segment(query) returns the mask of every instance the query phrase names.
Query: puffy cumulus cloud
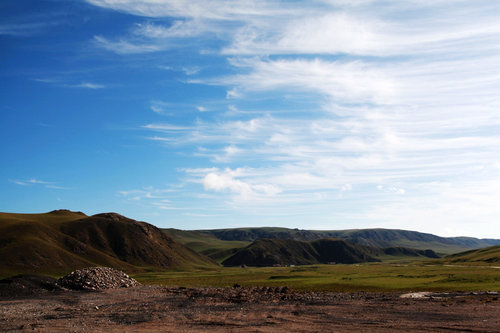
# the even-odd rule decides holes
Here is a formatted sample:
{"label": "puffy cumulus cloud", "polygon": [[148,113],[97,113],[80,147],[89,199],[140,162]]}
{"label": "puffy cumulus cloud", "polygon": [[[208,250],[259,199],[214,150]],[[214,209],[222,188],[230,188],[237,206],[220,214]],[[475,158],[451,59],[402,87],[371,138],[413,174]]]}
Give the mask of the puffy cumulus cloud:
{"label": "puffy cumulus cloud", "polygon": [[251,184],[236,178],[242,174],[241,170],[236,170],[226,169],[222,171],[208,172],[203,178],[202,182],[205,189],[218,192],[225,191],[229,191],[238,195],[238,199],[249,200],[269,196],[274,196],[281,192],[281,190],[275,186],[270,184]]}

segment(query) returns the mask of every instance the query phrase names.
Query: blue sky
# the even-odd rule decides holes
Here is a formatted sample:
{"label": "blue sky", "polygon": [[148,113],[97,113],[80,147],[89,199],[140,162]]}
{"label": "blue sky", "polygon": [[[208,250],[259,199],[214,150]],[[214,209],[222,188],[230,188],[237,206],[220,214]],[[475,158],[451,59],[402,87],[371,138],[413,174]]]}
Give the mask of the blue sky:
{"label": "blue sky", "polygon": [[0,3],[0,211],[29,213],[65,208],[90,214],[112,211],[162,227],[197,229],[249,226],[279,226],[308,229],[399,228],[452,236],[500,237],[500,2],[427,0],[389,1],[363,0],[270,1],[56,0],[5,0]]}

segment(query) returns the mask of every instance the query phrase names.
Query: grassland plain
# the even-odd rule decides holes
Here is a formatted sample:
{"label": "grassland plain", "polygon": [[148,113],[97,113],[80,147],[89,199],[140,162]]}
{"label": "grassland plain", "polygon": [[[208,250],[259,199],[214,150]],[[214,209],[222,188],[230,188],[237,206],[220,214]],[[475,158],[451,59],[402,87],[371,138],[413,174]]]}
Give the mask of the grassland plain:
{"label": "grassland plain", "polygon": [[214,270],[203,270],[138,273],[133,275],[140,283],[182,287],[231,287],[238,284],[243,287],[260,286],[286,286],[299,291],[321,291],[342,292],[365,291],[451,291],[500,290],[500,268],[493,266],[467,266],[432,264],[418,264],[400,265],[384,263],[370,263],[354,265],[319,265],[288,267],[237,268],[221,268]]}

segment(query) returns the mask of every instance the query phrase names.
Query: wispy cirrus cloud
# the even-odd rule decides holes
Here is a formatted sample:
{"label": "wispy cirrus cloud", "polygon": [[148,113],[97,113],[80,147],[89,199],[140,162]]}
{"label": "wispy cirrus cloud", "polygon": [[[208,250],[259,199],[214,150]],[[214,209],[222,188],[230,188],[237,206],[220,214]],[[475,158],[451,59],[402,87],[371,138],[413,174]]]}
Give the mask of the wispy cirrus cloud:
{"label": "wispy cirrus cloud", "polygon": [[54,21],[49,22],[27,23],[8,23],[0,24],[0,35],[8,36],[25,37],[34,36],[45,33],[49,29],[60,24],[60,22]]}
{"label": "wispy cirrus cloud", "polygon": [[[206,71],[186,81],[191,84],[219,86],[226,90],[225,100],[207,116],[179,124],[151,123],[142,127],[149,139],[161,142],[162,147],[182,147],[193,156],[204,161],[207,167],[184,169],[190,181],[227,209],[295,219],[310,213],[319,221],[340,220],[365,225],[384,222],[385,226],[402,227],[401,216],[414,215],[411,224],[418,224],[417,218],[444,221],[449,228],[454,219],[471,222],[475,215],[492,217],[500,213],[491,200],[486,200],[480,215],[471,203],[482,201],[489,193],[496,198],[495,189],[486,185],[488,179],[499,180],[500,124],[498,91],[500,50],[498,17],[500,6],[489,1],[466,2],[432,1],[352,1],[338,0],[309,2],[227,1],[170,1],[88,0],[92,4],[141,16],[142,21],[131,28],[118,40],[99,37],[115,53],[161,52],[171,48],[190,46],[204,40],[211,40],[209,52],[204,42],[196,51],[226,60],[228,65],[220,73]],[[431,231],[434,222],[421,223],[421,230]],[[424,208],[419,202],[429,203],[429,213],[416,213]],[[431,202],[443,202],[446,209],[432,206]],[[485,185],[481,191],[474,190],[473,183]],[[456,208],[464,218],[448,212]]]}
{"label": "wispy cirrus cloud", "polygon": [[[480,48],[485,52],[498,48],[497,38],[500,27],[496,23],[499,12],[498,6],[486,1],[472,4],[463,2],[458,6],[447,1],[421,2],[410,1],[398,4],[390,2],[364,1],[350,3],[343,1],[332,1],[287,3],[262,1],[243,1],[236,3],[230,1],[160,2],[152,0],[134,1],[125,0],[121,1],[89,0],[94,5],[132,13],[140,16],[157,18],[166,17],[179,19],[167,26],[147,22],[138,24],[132,31],[131,41],[140,36],[148,39],[150,43],[126,42],[126,39],[112,43],[99,36],[104,46],[109,45],[108,49],[120,53],[152,52],[166,48],[170,38],[183,38],[210,35],[229,43],[221,52],[228,54],[238,55],[303,54],[344,54],[374,56],[427,55],[451,53],[462,54],[468,52],[468,45],[474,44],[476,50]],[[478,13],[482,16],[479,22],[472,13]],[[421,15],[408,15],[411,10]]]}
{"label": "wispy cirrus cloud", "polygon": [[164,210],[173,210],[178,209],[174,204],[172,198],[178,190],[174,187],[164,188],[157,188],[152,186],[148,186],[139,189],[127,190],[122,190],[118,192],[119,196],[124,198],[131,203],[138,205],[144,205],[151,206],[157,209]]}
{"label": "wispy cirrus cloud", "polygon": [[11,182],[18,185],[25,186],[33,185],[38,184],[46,185],[53,184],[52,182],[49,182],[32,178],[31,179],[23,180],[8,180]]}
{"label": "wispy cirrus cloud", "polygon": [[106,85],[102,84],[95,83],[89,82],[82,82],[78,84],[68,85],[68,87],[77,88],[82,88],[95,90],[98,89],[103,89],[107,87]]}
{"label": "wispy cirrus cloud", "polygon": [[[235,87],[241,92],[246,91],[295,90],[311,93],[315,93],[337,99],[347,103],[352,102],[362,103],[367,102],[376,102],[385,103],[393,95],[395,82],[382,71],[375,66],[361,61],[351,61],[347,62],[337,61],[327,61],[320,59],[291,59],[264,60],[257,58],[230,59],[232,65],[243,70],[249,70],[249,73],[220,78],[216,78],[212,80],[190,80],[194,83],[204,82]],[[239,96],[233,94],[233,98]]]}
{"label": "wispy cirrus cloud", "polygon": [[10,179],[9,182],[22,186],[42,186],[49,189],[66,190],[68,190],[72,188],[57,185],[57,183],[55,182],[50,182],[38,179],[32,178],[24,180],[20,180]]}
{"label": "wispy cirrus cloud", "polygon": [[71,88],[77,88],[90,89],[94,90],[108,88],[108,86],[104,84],[92,82],[82,81],[79,83],[68,83],[69,79],[57,78],[52,78],[48,77],[50,78],[36,78],[32,79],[33,81],[43,83],[49,84],[62,87]]}
{"label": "wispy cirrus cloud", "polygon": [[236,20],[242,17],[253,18],[261,16],[271,16],[291,12],[281,2],[271,3],[267,1],[260,0],[230,1],[203,1],[199,0],[187,2],[180,0],[170,1],[142,0],[138,1],[128,0],[86,0],[91,4],[102,7],[126,12],[145,17],[185,17],[197,19],[223,20],[228,21]]}
{"label": "wispy cirrus cloud", "polygon": [[165,49],[165,46],[158,45],[154,43],[145,43],[140,41],[136,42],[122,39],[115,41],[113,41],[101,36],[94,36],[94,42],[97,46],[106,50],[111,51],[118,54],[134,54],[154,52],[159,51]]}

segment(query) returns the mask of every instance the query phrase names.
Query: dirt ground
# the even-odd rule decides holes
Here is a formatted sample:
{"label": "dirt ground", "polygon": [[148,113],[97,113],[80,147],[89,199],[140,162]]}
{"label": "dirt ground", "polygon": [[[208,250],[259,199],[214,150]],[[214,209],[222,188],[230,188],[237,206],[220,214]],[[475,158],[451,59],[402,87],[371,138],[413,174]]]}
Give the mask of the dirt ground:
{"label": "dirt ground", "polygon": [[374,332],[401,331],[424,332],[500,332],[500,303],[498,293],[412,294],[402,298],[400,293],[304,293],[294,292],[286,288],[168,288],[156,286],[145,286],[97,291],[37,290],[28,291],[23,285],[17,292],[12,287],[0,294],[0,332],[32,331],[61,332],[235,332]]}

